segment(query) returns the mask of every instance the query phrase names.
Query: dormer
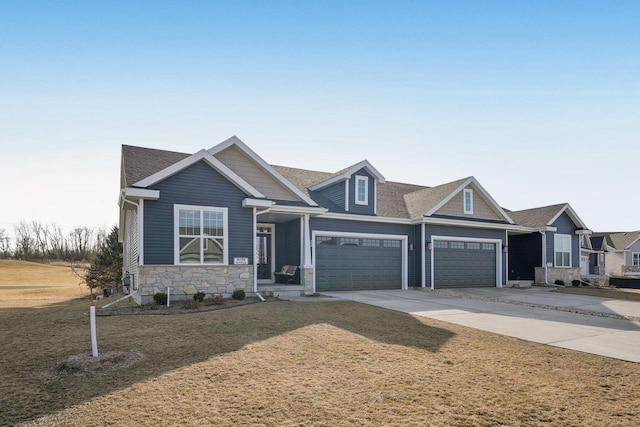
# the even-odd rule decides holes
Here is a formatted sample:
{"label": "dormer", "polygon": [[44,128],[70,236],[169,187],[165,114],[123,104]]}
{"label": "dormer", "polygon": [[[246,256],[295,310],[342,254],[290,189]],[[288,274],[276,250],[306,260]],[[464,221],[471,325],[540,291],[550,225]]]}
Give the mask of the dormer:
{"label": "dormer", "polygon": [[356,164],[330,175],[322,181],[309,187],[310,194],[320,204],[333,211],[365,215],[375,215],[377,211],[376,201],[377,197],[377,183],[384,183],[385,179],[366,159]]}

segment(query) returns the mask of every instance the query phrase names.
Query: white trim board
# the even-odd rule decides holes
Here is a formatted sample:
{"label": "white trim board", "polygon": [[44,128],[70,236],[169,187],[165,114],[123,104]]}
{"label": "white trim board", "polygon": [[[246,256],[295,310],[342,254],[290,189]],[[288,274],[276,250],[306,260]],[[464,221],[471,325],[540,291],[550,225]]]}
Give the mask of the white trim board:
{"label": "white trim board", "polygon": [[402,240],[402,290],[408,290],[408,235],[379,234],[367,233],[359,233],[341,232],[318,230],[314,230],[311,237],[313,276],[313,292],[316,292],[316,237],[320,236],[331,237],[362,238],[378,239],[397,240]]}
{"label": "white trim board", "polygon": [[311,206],[318,206],[316,202],[315,202],[270,165],[235,135],[206,151],[213,156],[218,153],[233,145],[237,146],[242,151],[246,154],[268,173],[270,174],[290,191],[302,200]]}
{"label": "white trim board", "polygon": [[206,162],[210,166],[248,195],[259,198],[265,198],[265,196],[239,176],[214,157],[206,150],[201,150],[178,162],[135,183],[134,186],[139,187],[147,187],[155,184],[185,169],[201,160]]}
{"label": "white trim board", "polygon": [[491,196],[472,175],[446,197],[440,201],[437,205],[427,212],[424,216],[430,216],[434,214],[461,191],[471,184],[473,183],[482,195],[493,207],[495,211],[499,214],[510,224],[515,224],[515,223]]}
{"label": "white trim board", "polygon": [[386,183],[385,177],[366,160],[363,161],[351,166],[341,173],[330,178],[326,180],[313,185],[314,186],[309,187],[309,190],[314,191],[327,187],[333,184],[349,178],[355,173],[361,169],[365,169],[374,179],[381,183]]}
{"label": "white trim board", "polygon": [[[271,284],[275,283],[275,260],[276,256],[275,247],[275,233],[276,223],[256,223],[256,231],[254,235],[254,241],[256,240],[258,233],[257,229],[262,227],[270,230],[268,232],[264,232],[261,234],[268,234],[271,236],[270,241],[270,249],[271,253],[270,266],[270,279],[256,279],[258,284]],[[257,248],[255,248],[253,253],[257,255]],[[257,259],[255,259],[254,263],[257,267]]]}
{"label": "white trim board", "polygon": [[588,230],[588,228],[578,216],[577,214],[567,202],[558,212],[546,225],[550,226],[566,211],[568,211],[568,215],[575,225],[579,226],[583,229]]}
{"label": "white trim board", "polygon": [[[369,176],[355,175],[354,198],[354,204],[359,205],[367,206],[369,203],[368,190],[369,192]],[[358,192],[358,188],[359,182],[364,182],[364,201],[359,201],[358,198],[359,193]]]}

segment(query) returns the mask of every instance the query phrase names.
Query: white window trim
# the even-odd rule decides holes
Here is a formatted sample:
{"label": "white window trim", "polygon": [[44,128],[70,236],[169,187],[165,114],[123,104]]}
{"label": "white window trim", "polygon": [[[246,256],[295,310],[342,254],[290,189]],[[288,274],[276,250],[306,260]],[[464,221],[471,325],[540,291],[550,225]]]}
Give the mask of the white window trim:
{"label": "white window trim", "polygon": [[[463,192],[463,210],[465,214],[473,214],[473,190],[471,189],[464,189]],[[466,202],[466,197],[468,193],[470,196],[470,209],[467,209]]]}
{"label": "white window trim", "polygon": [[[203,206],[189,205],[182,205],[174,204],[174,265],[229,265],[228,260],[229,249],[228,222],[228,208],[224,207]],[[223,213],[223,263],[218,263],[202,262],[202,251],[201,254],[201,263],[180,263],[179,209],[197,210]],[[200,217],[201,224],[201,233],[202,229],[203,214]]]}
{"label": "white window trim", "polygon": [[[631,265],[634,266],[640,266],[640,252],[632,252],[631,259]],[[638,264],[634,264],[634,256],[637,256],[638,258]]]}
{"label": "white window trim", "polygon": [[[369,180],[367,176],[362,176],[356,175],[355,178],[355,189],[354,193],[355,204],[360,205],[368,205],[368,182]],[[359,182],[360,182],[363,181],[364,183],[364,201],[360,201],[358,195],[359,197]]]}
{"label": "white window trim", "polygon": [[[553,259],[554,267],[561,268],[571,268],[572,266],[572,240],[571,235],[557,233],[555,234],[554,235],[554,254]],[[557,246],[557,242],[556,237],[560,237],[561,236],[568,237],[569,239],[569,265],[567,266],[561,266],[557,265],[557,259],[556,255],[558,251],[556,247]]]}

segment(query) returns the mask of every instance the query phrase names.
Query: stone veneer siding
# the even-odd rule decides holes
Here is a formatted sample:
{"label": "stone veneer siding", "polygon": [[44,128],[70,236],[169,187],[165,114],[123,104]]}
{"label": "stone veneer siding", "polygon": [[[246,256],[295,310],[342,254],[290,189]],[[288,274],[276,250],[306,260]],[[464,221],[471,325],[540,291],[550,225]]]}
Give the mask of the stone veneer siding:
{"label": "stone veneer siding", "polygon": [[640,275],[640,266],[623,265],[621,268],[622,274],[623,275]]}
{"label": "stone veneer siding", "polygon": [[135,297],[138,304],[145,304],[151,302],[155,293],[160,292],[166,292],[167,287],[171,287],[171,299],[180,300],[189,298],[196,292],[204,292],[207,297],[214,295],[230,294],[239,289],[243,290],[248,294],[254,294],[254,268],[250,265],[238,266],[234,265],[222,266],[198,265],[189,266],[163,265],[145,265],[139,266],[138,293]]}
{"label": "stone veneer siding", "polygon": [[313,294],[313,268],[300,268],[300,282],[303,287],[303,294]]}
{"label": "stone veneer siding", "polygon": [[[581,268],[569,268],[551,267],[547,267],[547,284],[554,284],[556,280],[560,279],[560,280],[564,281],[565,285],[571,285],[572,280],[576,279],[580,280],[582,276],[581,275]],[[545,267],[535,267],[535,284],[545,284]]]}

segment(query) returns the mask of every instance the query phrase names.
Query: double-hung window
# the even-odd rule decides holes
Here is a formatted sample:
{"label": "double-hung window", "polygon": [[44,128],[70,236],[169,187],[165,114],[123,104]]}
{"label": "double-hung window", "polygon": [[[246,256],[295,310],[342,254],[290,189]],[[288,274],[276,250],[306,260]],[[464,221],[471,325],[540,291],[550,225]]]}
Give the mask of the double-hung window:
{"label": "double-hung window", "polygon": [[555,267],[571,267],[571,235],[555,234],[554,239]]}
{"label": "double-hung window", "polygon": [[635,266],[640,266],[640,253],[638,252],[633,252],[632,255],[632,265]]}
{"label": "double-hung window", "polygon": [[364,176],[355,176],[355,203],[361,205],[368,205],[368,177]]}
{"label": "double-hung window", "polygon": [[228,235],[227,208],[191,206],[185,205],[174,205],[175,264],[228,264]]}

